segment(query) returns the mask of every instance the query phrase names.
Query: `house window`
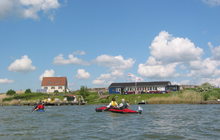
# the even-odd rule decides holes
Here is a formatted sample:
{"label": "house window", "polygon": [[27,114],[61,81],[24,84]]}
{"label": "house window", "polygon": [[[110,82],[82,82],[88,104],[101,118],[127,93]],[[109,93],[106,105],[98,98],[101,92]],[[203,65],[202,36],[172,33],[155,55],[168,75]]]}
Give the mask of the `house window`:
{"label": "house window", "polygon": [[55,87],[51,87],[51,89],[55,89]]}
{"label": "house window", "polygon": [[116,88],[116,92],[121,92],[121,88]]}
{"label": "house window", "polygon": [[44,87],[44,89],[48,89],[48,87]]}
{"label": "house window", "polygon": [[61,86],[59,87],[58,88],[58,89],[62,89],[62,86]]}
{"label": "house window", "polygon": [[51,84],[51,81],[49,81],[48,84]]}
{"label": "house window", "polygon": [[56,84],[59,84],[59,81],[56,81]]}

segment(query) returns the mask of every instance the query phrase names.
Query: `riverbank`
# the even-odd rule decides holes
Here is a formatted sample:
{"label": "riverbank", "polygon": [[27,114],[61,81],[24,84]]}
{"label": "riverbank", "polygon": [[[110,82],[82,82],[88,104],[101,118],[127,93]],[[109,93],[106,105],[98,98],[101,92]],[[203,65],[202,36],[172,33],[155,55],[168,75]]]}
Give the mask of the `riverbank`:
{"label": "riverbank", "polygon": [[[136,104],[139,102],[146,102],[149,104],[218,104],[220,103],[216,101],[220,98],[220,89],[214,89],[213,91],[201,93],[194,90],[196,89],[186,89],[181,91],[169,93],[161,94],[125,94],[127,95],[119,94],[115,94],[109,95],[108,93],[104,93],[104,95],[99,95],[98,92],[90,92],[88,97],[84,98],[88,105],[103,104],[109,104],[109,103],[114,97],[119,104],[122,98],[126,99],[125,100],[130,102],[130,104]],[[11,96],[6,96],[5,94],[0,96],[0,99],[4,99],[3,105],[8,105],[19,104],[19,97],[23,97],[20,100],[20,101],[21,106],[23,102],[36,102],[40,100],[42,100],[49,97],[53,98],[57,98],[61,101],[63,101],[65,97],[63,96],[68,95],[71,93],[61,94],[52,94],[32,93],[27,93],[29,94],[25,94],[18,96],[19,95]],[[73,94],[79,96],[79,93],[75,93]],[[203,97],[208,97],[206,98]]]}

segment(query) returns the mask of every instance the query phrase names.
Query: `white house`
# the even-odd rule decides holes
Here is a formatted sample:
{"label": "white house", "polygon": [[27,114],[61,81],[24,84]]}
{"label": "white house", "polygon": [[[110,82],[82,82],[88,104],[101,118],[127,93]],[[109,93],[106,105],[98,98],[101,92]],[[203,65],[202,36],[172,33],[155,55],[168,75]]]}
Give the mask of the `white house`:
{"label": "white house", "polygon": [[42,83],[41,86],[42,89],[47,89],[48,94],[49,93],[58,92],[69,92],[69,90],[67,86],[67,78],[65,77],[43,77]]}

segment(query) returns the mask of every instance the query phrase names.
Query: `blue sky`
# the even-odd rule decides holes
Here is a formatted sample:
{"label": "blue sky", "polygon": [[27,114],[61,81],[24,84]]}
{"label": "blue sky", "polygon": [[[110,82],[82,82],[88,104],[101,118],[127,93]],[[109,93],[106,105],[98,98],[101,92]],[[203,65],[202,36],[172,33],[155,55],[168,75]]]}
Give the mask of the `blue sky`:
{"label": "blue sky", "polygon": [[[41,88],[41,83],[42,77],[61,76],[67,77],[70,90],[74,90],[78,89],[83,85],[89,88],[96,87],[106,87],[113,82],[122,82],[135,81],[137,76],[142,81],[159,81],[163,80],[170,81],[174,84],[193,85],[200,85],[201,83],[208,82],[219,87],[220,82],[220,0],[187,0],[183,1],[171,0],[157,0],[153,1],[141,0],[82,0],[0,0],[0,45],[1,49],[0,62],[0,93],[6,92],[10,89],[16,90],[25,90],[29,88],[33,91]],[[128,72],[133,76],[128,79]]]}

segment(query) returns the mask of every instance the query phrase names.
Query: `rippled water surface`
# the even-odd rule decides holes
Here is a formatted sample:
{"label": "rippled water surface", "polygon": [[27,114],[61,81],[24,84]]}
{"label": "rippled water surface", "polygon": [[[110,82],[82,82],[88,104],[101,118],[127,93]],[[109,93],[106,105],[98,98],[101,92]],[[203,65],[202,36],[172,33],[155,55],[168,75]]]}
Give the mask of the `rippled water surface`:
{"label": "rippled water surface", "polygon": [[[144,109],[142,114],[119,114],[108,112],[95,112],[95,107],[100,107],[100,105],[70,106],[61,106],[45,107],[45,112],[31,112],[31,106],[6,106],[0,107],[1,114],[0,121],[0,139],[17,139],[15,140],[24,139],[78,139],[170,139],[212,139],[220,139],[220,105],[185,105],[140,105]],[[138,106],[133,104],[130,109],[137,110]]]}

